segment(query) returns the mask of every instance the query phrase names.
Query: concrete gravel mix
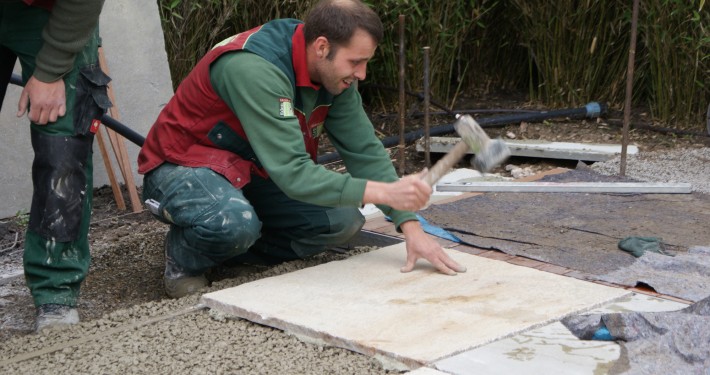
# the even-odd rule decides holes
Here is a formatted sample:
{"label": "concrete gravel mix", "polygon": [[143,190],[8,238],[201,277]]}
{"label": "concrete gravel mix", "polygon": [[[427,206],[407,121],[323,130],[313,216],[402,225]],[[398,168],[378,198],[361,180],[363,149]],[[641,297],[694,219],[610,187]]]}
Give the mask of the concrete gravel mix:
{"label": "concrete gravel mix", "polygon": [[[389,374],[375,359],[342,349],[303,342],[287,333],[240,319],[231,318],[198,305],[199,296],[189,296],[181,299],[147,303],[114,312],[96,320],[81,323],[76,326],[63,329],[49,329],[41,333],[14,337],[0,347],[0,373],[39,374],[73,373],[78,374],[210,374],[233,373],[256,374]],[[261,273],[216,282],[204,292],[227,288],[258,278],[272,276],[314,265],[314,261],[296,261],[269,269]]]}
{"label": "concrete gravel mix", "polygon": [[[6,284],[0,296],[0,309],[3,313],[4,329],[11,331],[0,346],[0,374],[53,374],[62,373],[85,374],[364,374],[399,373],[373,358],[346,350],[303,341],[285,332],[216,313],[198,305],[199,296],[190,296],[174,301],[158,296],[162,266],[161,245],[165,227],[151,228],[139,223],[125,227],[126,234],[104,240],[113,245],[103,250],[94,243],[94,275],[100,275],[103,267],[121,270],[117,277],[133,280],[123,288],[111,288],[102,284],[100,289],[116,298],[141,297],[143,302],[133,305],[118,305],[111,313],[95,317],[90,315],[91,303],[101,299],[87,292],[82,313],[84,321],[78,325],[63,329],[50,329],[36,335],[13,327],[22,325],[13,322],[10,315],[20,314],[21,323],[29,319],[31,303],[21,279]],[[658,182],[690,182],[695,192],[710,193],[710,148],[683,149],[645,152],[627,157],[627,176],[641,181]],[[213,284],[202,292],[213,291],[331,261],[343,260],[347,255],[330,252],[322,256],[263,269],[246,268],[230,270],[234,274],[214,279]],[[619,174],[619,157],[609,161],[592,164],[592,169],[603,174]],[[115,279],[106,279],[106,285],[118,285]],[[371,250],[367,248],[356,248],[353,253]],[[128,272],[135,269],[140,275]]]}

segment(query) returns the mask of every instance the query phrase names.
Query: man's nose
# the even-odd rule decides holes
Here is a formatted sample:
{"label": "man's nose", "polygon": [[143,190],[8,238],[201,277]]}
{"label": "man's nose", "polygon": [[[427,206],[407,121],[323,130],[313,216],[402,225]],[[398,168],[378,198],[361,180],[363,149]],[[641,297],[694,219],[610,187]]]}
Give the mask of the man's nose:
{"label": "man's nose", "polygon": [[357,80],[362,81],[366,78],[366,64],[361,64],[361,65],[357,67],[354,73],[354,76]]}

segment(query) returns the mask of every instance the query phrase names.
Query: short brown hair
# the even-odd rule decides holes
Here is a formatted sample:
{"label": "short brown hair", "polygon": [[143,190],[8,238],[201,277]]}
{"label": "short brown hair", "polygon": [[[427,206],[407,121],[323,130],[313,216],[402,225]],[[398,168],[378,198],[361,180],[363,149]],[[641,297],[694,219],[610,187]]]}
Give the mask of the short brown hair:
{"label": "short brown hair", "polygon": [[381,21],[376,13],[360,0],[322,0],[311,9],[305,20],[304,31],[306,43],[310,43],[320,36],[325,36],[336,47],[346,45],[358,28],[363,30],[369,34],[378,45],[384,35]]}

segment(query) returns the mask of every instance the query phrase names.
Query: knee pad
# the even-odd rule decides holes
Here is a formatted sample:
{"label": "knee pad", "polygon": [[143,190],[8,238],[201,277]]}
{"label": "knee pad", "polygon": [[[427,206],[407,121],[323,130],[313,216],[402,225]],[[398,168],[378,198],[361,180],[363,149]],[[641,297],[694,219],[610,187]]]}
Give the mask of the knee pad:
{"label": "knee pad", "polygon": [[215,246],[230,253],[223,256],[232,256],[246,252],[248,248],[252,246],[261,235],[261,227],[262,225],[253,209],[248,205],[215,205],[215,209],[204,213],[195,223],[200,223],[194,228],[198,235],[203,238],[206,242],[214,244],[222,244],[225,246]]}
{"label": "knee pad", "polygon": [[32,128],[31,139],[35,154],[32,170],[32,174],[34,190],[30,214],[29,229],[45,238],[51,238],[59,242],[68,242],[77,239],[82,221],[84,205],[88,194],[92,194],[91,187],[87,185],[93,136],[56,136],[44,134]]}

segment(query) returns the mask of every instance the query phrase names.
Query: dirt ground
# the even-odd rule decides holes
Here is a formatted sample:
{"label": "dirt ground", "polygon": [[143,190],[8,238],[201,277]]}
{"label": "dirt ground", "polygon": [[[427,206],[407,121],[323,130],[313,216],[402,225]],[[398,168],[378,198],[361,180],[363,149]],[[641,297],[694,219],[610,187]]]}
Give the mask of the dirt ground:
{"label": "dirt ground", "polygon": [[[94,208],[90,233],[90,239],[93,259],[89,274],[82,288],[79,306],[82,321],[90,321],[115,311],[137,305],[166,299],[162,286],[163,260],[162,242],[168,226],[153,219],[147,211],[136,213],[117,210],[110,187],[105,186],[94,191]],[[486,129],[491,137],[598,143],[621,143],[621,113],[613,113],[606,119],[570,120],[566,119],[532,123],[513,124],[505,127]],[[22,277],[18,276],[0,285],[0,341],[31,333],[34,317],[34,307]],[[0,221],[0,279],[21,270],[21,257],[26,217],[18,216]],[[645,130],[633,130],[630,134],[631,144],[637,145],[642,152],[667,148],[699,147],[708,145],[708,137],[681,136]],[[530,168],[534,173],[557,167],[574,167],[576,162],[513,158],[506,163]],[[256,279],[263,270],[252,267],[240,267],[236,269],[216,269],[207,277],[212,281],[228,279],[236,274],[242,276],[252,274]],[[397,134],[397,118],[371,115],[377,132],[384,136]],[[424,168],[424,157],[410,144],[406,150],[406,173],[414,173]],[[480,108],[531,108],[524,103],[499,100],[485,103],[472,101],[461,109]],[[431,126],[452,122],[449,116],[432,116]],[[421,126],[421,119],[408,120],[408,131]],[[644,114],[638,111],[633,118],[640,123],[648,123]],[[325,256],[315,262],[324,262],[342,256],[335,253]],[[336,162],[327,166],[332,169],[343,170],[343,166]],[[506,175],[505,165],[492,172]],[[458,167],[469,167],[463,161]],[[482,118],[495,114],[481,114]],[[398,152],[393,148],[392,156]]]}

